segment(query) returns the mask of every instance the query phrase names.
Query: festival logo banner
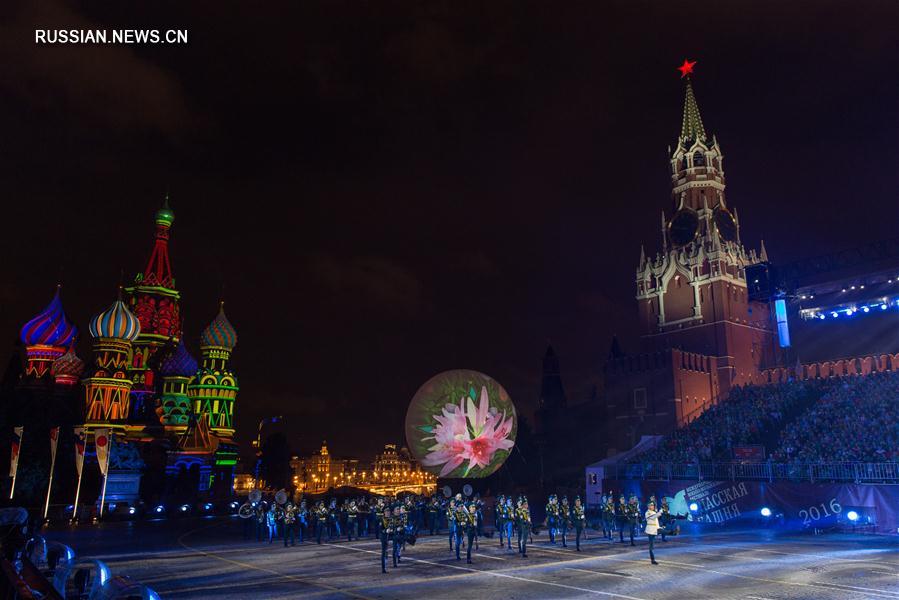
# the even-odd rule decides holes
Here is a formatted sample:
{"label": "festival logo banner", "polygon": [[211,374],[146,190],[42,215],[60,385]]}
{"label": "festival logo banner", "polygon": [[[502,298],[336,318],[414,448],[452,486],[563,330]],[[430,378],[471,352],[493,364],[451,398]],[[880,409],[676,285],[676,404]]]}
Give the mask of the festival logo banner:
{"label": "festival logo banner", "polygon": [[17,471],[18,464],[23,431],[23,426],[14,427],[11,447],[10,464],[10,471],[9,476],[15,478]]}
{"label": "festival logo banner", "polygon": [[104,428],[95,430],[94,435],[96,451],[98,462],[102,474],[105,478],[108,469],[111,438],[111,434],[109,429]]}
{"label": "festival logo banner", "polygon": [[86,442],[85,437],[85,431],[83,427],[76,427],[73,431],[74,435],[75,457],[75,461],[77,472],[80,478],[82,471],[84,460]]}

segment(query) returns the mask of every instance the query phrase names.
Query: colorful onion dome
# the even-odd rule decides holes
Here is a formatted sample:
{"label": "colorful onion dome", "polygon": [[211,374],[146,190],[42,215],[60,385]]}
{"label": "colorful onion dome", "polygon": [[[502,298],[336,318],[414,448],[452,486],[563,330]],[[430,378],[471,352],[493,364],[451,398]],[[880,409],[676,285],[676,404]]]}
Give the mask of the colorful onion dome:
{"label": "colorful onion dome", "polygon": [[74,350],[74,346],[70,346],[67,352],[54,361],[51,368],[51,375],[56,378],[66,377],[77,378],[81,375],[85,367],[84,363],[76,354]]}
{"label": "colorful onion dome", "polygon": [[108,338],[132,341],[136,340],[140,333],[140,324],[138,319],[133,315],[119,298],[105,311],[92,318],[89,324],[89,330],[92,338]]}
{"label": "colorful onion dome", "polygon": [[188,351],[182,338],[177,347],[162,360],[159,369],[160,374],[164,377],[180,376],[181,377],[190,377],[196,375],[198,368],[198,364],[196,360]]}
{"label": "colorful onion dome", "polygon": [[62,306],[59,287],[58,286],[53,299],[44,310],[24,325],[21,330],[20,337],[23,343],[27,346],[45,345],[65,347],[74,342],[77,336],[77,327],[67,319]]}
{"label": "colorful onion dome", "polygon": [[203,346],[218,347],[224,348],[230,350],[236,346],[237,340],[237,335],[235,330],[225,315],[222,301],[220,307],[220,311],[216,317],[203,331],[201,335],[201,342]]}

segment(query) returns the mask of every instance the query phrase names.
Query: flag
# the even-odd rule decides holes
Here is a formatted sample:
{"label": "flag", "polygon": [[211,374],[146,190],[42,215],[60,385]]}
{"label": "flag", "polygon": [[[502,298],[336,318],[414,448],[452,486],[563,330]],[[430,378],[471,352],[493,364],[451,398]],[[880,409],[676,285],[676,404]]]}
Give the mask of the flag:
{"label": "flag", "polygon": [[95,448],[100,469],[102,474],[106,477],[109,461],[109,457],[111,441],[111,433],[109,429],[95,429],[94,434]]}
{"label": "flag", "polygon": [[85,443],[85,432],[83,427],[75,427],[73,431],[74,433],[75,457],[75,461],[76,467],[79,477],[81,476],[83,467],[86,441]]}
{"label": "flag", "polygon": [[59,434],[59,426],[50,428],[50,438],[51,460],[51,464],[55,463],[55,459],[57,450]]}
{"label": "flag", "polygon": [[11,446],[10,465],[10,477],[15,477],[16,475],[23,432],[23,426],[14,427],[13,432],[13,437]]}

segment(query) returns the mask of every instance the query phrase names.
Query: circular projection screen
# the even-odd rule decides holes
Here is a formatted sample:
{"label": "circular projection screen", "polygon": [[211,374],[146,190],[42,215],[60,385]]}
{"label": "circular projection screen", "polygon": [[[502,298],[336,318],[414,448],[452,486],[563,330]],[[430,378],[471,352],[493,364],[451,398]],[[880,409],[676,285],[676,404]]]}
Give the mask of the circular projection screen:
{"label": "circular projection screen", "polygon": [[514,406],[506,390],[492,378],[477,371],[465,370],[454,370],[437,374],[418,389],[407,410],[405,427],[407,443],[413,455],[426,470],[440,477],[461,478],[480,478],[488,476],[497,470],[509,456],[513,447],[517,429],[517,418]]}

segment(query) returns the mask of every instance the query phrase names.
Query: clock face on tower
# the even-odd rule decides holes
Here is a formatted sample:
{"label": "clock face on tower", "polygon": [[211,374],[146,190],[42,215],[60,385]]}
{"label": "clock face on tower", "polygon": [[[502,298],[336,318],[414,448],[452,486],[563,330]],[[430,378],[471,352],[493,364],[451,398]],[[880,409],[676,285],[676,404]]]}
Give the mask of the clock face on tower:
{"label": "clock face on tower", "polygon": [[691,242],[697,236],[699,227],[699,219],[697,214],[694,210],[687,208],[682,208],[674,214],[668,225],[670,240],[676,246],[683,246]]}
{"label": "clock face on tower", "polygon": [[722,239],[729,241],[736,241],[737,237],[737,228],[735,219],[729,211],[721,205],[714,210],[714,221],[719,234]]}

